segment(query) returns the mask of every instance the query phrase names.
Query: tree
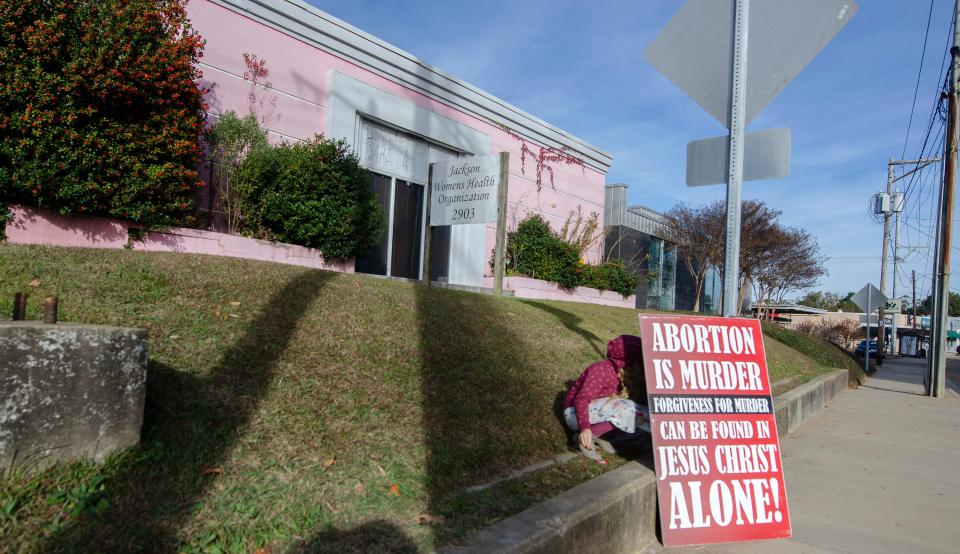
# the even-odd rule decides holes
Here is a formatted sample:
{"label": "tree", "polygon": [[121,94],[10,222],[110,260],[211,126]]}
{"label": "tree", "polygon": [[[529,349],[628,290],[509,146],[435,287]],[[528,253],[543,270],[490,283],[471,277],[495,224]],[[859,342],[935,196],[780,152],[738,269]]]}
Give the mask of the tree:
{"label": "tree", "polygon": [[[738,283],[740,283],[737,306],[742,306],[746,292],[751,283],[755,283],[759,273],[766,267],[768,272],[776,273],[778,251],[786,247],[790,240],[778,225],[777,219],[783,212],[772,209],[763,202],[755,200],[748,200],[742,203],[741,222],[740,253]],[[763,300],[762,290],[756,299],[758,303]]]}
{"label": "tree", "polygon": [[836,308],[837,311],[852,312],[858,312],[862,310],[853,302],[852,298],[854,297],[855,293],[851,291],[846,294],[843,298],[838,301]]}
{"label": "tree", "polygon": [[[781,300],[785,294],[813,286],[824,273],[822,261],[818,257],[818,246],[812,236],[804,230],[784,228],[777,221],[781,213],[761,201],[749,200],[742,203],[740,245],[738,306],[742,305],[747,290],[752,285],[757,293],[757,301],[761,302],[769,296]],[[719,200],[696,208],[683,204],[678,204],[665,214],[669,221],[666,238],[678,245],[678,251],[693,278],[696,290],[695,311],[699,309],[699,297],[708,271],[713,267],[722,267],[725,246],[726,204]]]}
{"label": "tree", "polygon": [[665,230],[667,235],[666,239],[676,244],[678,253],[685,264],[695,283],[695,297],[693,311],[698,311],[703,286],[708,273],[713,268],[722,265],[725,211],[721,202],[714,202],[709,204],[694,208],[686,204],[678,204],[665,214],[669,223]]}
{"label": "tree", "polygon": [[[948,315],[951,317],[960,317],[960,294],[952,292],[949,293]],[[924,315],[932,315],[932,295],[928,295],[927,297],[920,306],[918,306],[919,311]]]}
{"label": "tree", "polygon": [[837,293],[813,291],[798,299],[797,303],[802,305],[831,311],[854,312],[862,311],[853,303],[852,298],[855,292],[849,292],[841,296]]}
{"label": "tree", "polygon": [[800,229],[784,228],[775,223],[767,232],[763,242],[759,244],[763,249],[753,253],[754,265],[752,269],[754,286],[757,293],[757,302],[761,304],[765,301],[779,304],[787,293],[812,287],[825,272],[822,261],[818,256],[818,246],[816,241],[807,231]]}
{"label": "tree", "polygon": [[0,200],[56,209],[61,213],[88,213],[150,223],[173,223],[188,215],[197,187],[202,186],[197,169],[201,160],[199,136],[205,124],[204,91],[197,87],[202,40],[190,26],[183,0],[0,0],[0,162]]}
{"label": "tree", "polygon": [[227,233],[236,234],[240,230],[243,216],[234,181],[234,175],[241,162],[252,151],[268,146],[266,131],[261,128],[255,115],[251,113],[241,119],[231,110],[220,116],[216,122],[207,131],[205,135],[208,146],[211,169],[211,183],[216,194],[214,210],[223,218]]}
{"label": "tree", "polygon": [[828,292],[812,291],[797,300],[797,303],[801,305],[831,311],[835,311],[841,299],[838,294]]}

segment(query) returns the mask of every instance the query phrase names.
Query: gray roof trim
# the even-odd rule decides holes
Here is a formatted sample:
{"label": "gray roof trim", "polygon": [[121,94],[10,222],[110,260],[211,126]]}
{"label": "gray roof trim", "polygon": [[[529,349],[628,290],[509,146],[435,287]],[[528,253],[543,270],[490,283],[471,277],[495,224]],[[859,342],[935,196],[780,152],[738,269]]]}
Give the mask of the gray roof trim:
{"label": "gray roof trim", "polygon": [[585,163],[605,173],[612,163],[612,155],[529,114],[510,104],[419,60],[414,56],[348,24],[300,0],[212,0],[212,1],[316,47],[344,58],[383,76],[485,120],[506,125],[519,134],[539,143],[556,148],[566,147],[584,159]]}

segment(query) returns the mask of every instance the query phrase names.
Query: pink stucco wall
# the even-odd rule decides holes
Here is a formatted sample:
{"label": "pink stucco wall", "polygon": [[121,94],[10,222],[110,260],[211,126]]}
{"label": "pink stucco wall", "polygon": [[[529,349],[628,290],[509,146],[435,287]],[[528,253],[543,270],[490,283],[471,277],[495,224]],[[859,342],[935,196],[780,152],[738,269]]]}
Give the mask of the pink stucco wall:
{"label": "pink stucco wall", "polygon": [[[34,208],[12,205],[13,218],[6,226],[7,242],[14,244],[38,244],[56,246],[115,249],[130,248],[136,250],[205,254],[267,261],[347,273],[354,273],[354,261],[325,261],[318,250],[295,245],[284,244],[213,232],[173,227],[160,231],[149,231],[136,241],[131,240],[129,234],[131,223],[105,218],[72,215],[64,216]],[[509,276],[504,279],[504,288],[514,291],[515,296],[523,298],[572,301],[630,308],[635,307],[635,296],[624,298],[616,293],[581,287],[570,290],[560,288],[556,284],[524,277]],[[484,286],[493,288],[493,277],[485,277]]]}
{"label": "pink stucco wall", "polygon": [[12,206],[13,218],[6,226],[7,242],[14,244],[38,244],[58,246],[116,249],[129,248],[136,250],[177,252],[214,255],[275,262],[340,272],[353,273],[354,261],[326,261],[318,250],[294,245],[259,240],[220,233],[173,227],[160,231],[147,231],[140,240],[132,241],[129,235],[130,223],[106,218],[61,215],[28,207]]}
{"label": "pink stucco wall", "polygon": [[[576,287],[572,289],[564,289],[553,283],[526,277],[508,276],[504,278],[504,289],[512,291],[516,297],[521,298],[543,300],[556,300],[605,305],[632,309],[636,307],[636,297],[632,295],[626,298],[618,293],[607,291],[601,291],[587,287]],[[493,277],[484,277],[484,287],[493,288]]]}
{"label": "pink stucco wall", "polygon": [[[558,231],[571,212],[579,208],[585,217],[594,212],[598,214],[602,224],[605,175],[595,169],[553,164],[555,177],[553,186],[546,177],[539,192],[534,181],[535,163],[528,155],[525,167],[521,167],[521,143],[498,127],[399,84],[207,0],[191,0],[188,8],[193,25],[207,42],[201,65],[205,85],[212,89],[209,99],[212,112],[219,113],[228,110],[243,114],[248,112],[247,98],[251,83],[242,79],[244,71],[243,53],[254,54],[267,61],[272,90],[261,89],[257,93],[274,103],[266,125],[276,138],[306,139],[326,129],[331,70],[341,72],[405,100],[478,130],[491,138],[490,155],[506,150],[511,156],[508,202],[508,227],[514,225],[529,212],[540,212]],[[484,254],[487,258],[495,243],[495,226],[487,227],[487,244]],[[585,260],[595,263],[600,261],[601,247],[598,243],[587,252]]]}

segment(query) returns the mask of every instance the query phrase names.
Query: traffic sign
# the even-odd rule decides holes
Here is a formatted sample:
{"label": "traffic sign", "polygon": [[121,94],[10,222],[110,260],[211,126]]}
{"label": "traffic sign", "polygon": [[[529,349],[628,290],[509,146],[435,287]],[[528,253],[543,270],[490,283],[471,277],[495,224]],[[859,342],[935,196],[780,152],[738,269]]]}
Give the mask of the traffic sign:
{"label": "traffic sign", "polygon": [[[756,0],[749,5],[749,49],[747,55],[748,76],[746,86],[745,126],[749,124],[799,73],[853,17],[858,8],[854,0]],[[733,30],[734,0],[688,0],[644,53],[645,59],[728,129],[732,78],[730,68],[734,44]]]}
{"label": "traffic sign", "polygon": [[871,313],[879,308],[881,304],[889,301],[889,299],[879,291],[876,287],[871,284],[867,284],[851,298],[851,301],[866,312]]}
{"label": "traffic sign", "polygon": [[[743,181],[784,178],[789,174],[791,136],[789,128],[777,128],[745,134]],[[691,187],[726,183],[729,159],[729,136],[724,135],[690,142],[687,146],[686,184]]]}
{"label": "traffic sign", "polygon": [[766,106],[852,18],[858,8],[854,0],[764,0],[757,2],[752,11],[750,0],[688,0],[644,53],[645,59],[683,90],[729,130],[727,173],[727,214],[723,272],[723,317],[738,316],[737,297],[740,253],[741,191],[744,172],[745,128]]}

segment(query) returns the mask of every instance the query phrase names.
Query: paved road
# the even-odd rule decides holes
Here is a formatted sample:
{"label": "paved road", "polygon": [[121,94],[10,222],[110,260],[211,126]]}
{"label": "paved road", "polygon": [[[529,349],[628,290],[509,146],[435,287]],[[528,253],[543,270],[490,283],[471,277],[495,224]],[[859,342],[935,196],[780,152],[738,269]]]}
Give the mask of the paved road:
{"label": "paved road", "polygon": [[[851,552],[864,553],[960,552],[960,389],[956,388],[941,400],[922,397],[921,371],[925,360],[888,358],[877,374],[858,390],[850,390],[781,442],[794,537],[785,540],[663,550],[670,553],[801,553]],[[960,372],[960,359],[952,355],[955,368]]]}

